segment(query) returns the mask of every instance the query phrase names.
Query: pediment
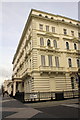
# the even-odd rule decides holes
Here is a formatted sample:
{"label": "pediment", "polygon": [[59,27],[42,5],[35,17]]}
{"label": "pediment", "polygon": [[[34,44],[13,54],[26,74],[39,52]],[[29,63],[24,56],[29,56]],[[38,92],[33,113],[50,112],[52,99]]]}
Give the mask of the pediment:
{"label": "pediment", "polygon": [[54,38],[60,38],[58,36],[54,35],[51,33],[46,32],[45,35],[46,36],[48,36]]}
{"label": "pediment", "polygon": [[53,37],[52,33],[47,33],[46,31],[45,35],[52,36]]}

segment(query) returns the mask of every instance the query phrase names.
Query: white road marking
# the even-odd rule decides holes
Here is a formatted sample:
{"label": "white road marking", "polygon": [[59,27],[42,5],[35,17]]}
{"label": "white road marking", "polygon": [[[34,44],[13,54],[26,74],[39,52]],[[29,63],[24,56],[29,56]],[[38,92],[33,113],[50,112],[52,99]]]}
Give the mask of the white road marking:
{"label": "white road marking", "polygon": [[80,108],[80,106],[77,104],[62,104],[63,106],[67,106],[71,107]]}

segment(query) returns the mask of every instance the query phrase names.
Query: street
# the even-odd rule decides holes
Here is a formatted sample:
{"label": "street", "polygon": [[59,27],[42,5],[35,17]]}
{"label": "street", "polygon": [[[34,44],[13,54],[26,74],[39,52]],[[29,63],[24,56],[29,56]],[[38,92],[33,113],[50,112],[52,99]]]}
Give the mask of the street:
{"label": "street", "polygon": [[[5,96],[2,100],[2,102],[0,99],[0,103],[2,103],[2,120],[14,120],[12,119],[16,120],[21,119],[19,120],[24,120],[36,118],[45,118],[43,119],[47,118],[51,119],[50,118],[56,119],[54,118],[58,119],[59,117],[59,119],[61,118],[65,119],[66,118],[70,118],[75,119],[73,118],[79,119],[80,107],[78,104],[78,99],[72,99],[57,101],[50,101],[44,102],[28,103],[22,103],[17,100],[10,97]],[[0,113],[1,111],[1,105],[0,107]]]}

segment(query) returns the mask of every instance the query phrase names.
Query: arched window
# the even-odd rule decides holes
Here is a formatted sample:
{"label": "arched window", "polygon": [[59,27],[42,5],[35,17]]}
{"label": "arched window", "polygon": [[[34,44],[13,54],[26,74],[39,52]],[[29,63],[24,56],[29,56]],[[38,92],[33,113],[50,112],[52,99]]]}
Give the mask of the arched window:
{"label": "arched window", "polygon": [[77,67],[80,67],[80,60],[78,58],[77,61]]}
{"label": "arched window", "polygon": [[77,48],[76,43],[74,43],[74,48],[76,51]]}
{"label": "arched window", "polygon": [[70,57],[68,60],[69,67],[72,67],[72,63]]}
{"label": "arched window", "polygon": [[54,46],[54,48],[57,48],[57,41],[55,39],[53,42]]}
{"label": "arched window", "polygon": [[47,45],[48,46],[50,47],[51,46],[51,42],[48,38]]}
{"label": "arched window", "polygon": [[44,40],[42,36],[40,39],[40,45],[43,46],[44,46]]}
{"label": "arched window", "polygon": [[70,50],[69,49],[69,44],[70,43],[66,42],[66,49]]}

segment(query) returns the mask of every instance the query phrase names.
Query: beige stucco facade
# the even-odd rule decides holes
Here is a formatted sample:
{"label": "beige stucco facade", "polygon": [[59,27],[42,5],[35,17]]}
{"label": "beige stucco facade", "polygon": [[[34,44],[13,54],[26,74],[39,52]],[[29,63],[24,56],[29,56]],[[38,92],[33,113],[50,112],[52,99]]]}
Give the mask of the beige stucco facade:
{"label": "beige stucco facade", "polygon": [[[26,92],[24,93],[33,92],[42,92],[59,91],[63,91],[72,90],[72,89],[76,90],[78,89],[78,85],[76,79],[76,73],[77,73],[80,62],[80,35],[79,37],[80,32],[79,27],[80,29],[80,22],[72,19],[57,15],[55,15],[40,11],[32,9],[30,13],[23,32],[17,49],[13,60],[13,76],[12,76],[14,84],[13,87],[13,94],[14,96],[17,90],[21,92]],[[53,43],[55,39],[56,43]],[[17,87],[16,89],[16,85],[17,83]],[[39,40],[42,39],[41,41]],[[70,80],[73,79],[72,81]]]}

